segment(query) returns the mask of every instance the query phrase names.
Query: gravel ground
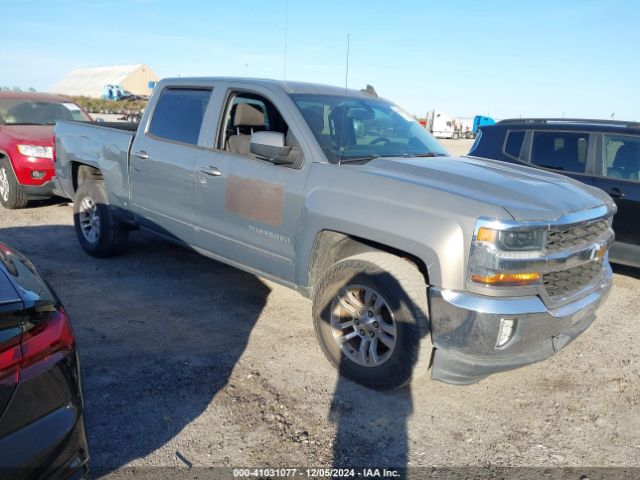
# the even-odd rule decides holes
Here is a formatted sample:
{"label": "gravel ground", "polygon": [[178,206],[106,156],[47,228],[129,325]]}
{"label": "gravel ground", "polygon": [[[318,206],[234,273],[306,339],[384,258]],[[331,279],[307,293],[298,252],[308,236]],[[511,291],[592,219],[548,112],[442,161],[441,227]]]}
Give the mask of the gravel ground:
{"label": "gravel ground", "polygon": [[439,139],[439,141],[451,154],[456,155],[466,155],[469,151],[474,141],[475,140],[461,139],[457,140],[445,139]]}
{"label": "gravel ground", "polygon": [[[444,468],[474,467],[474,478],[486,477],[498,467],[577,467],[565,478],[578,478],[587,467],[640,467],[640,331],[638,294],[640,274],[632,269],[617,270],[613,291],[590,330],[550,360],[522,369],[495,375],[471,387],[454,387],[423,378],[410,389],[392,393],[376,393],[338,377],[316,346],[310,316],[310,303],[293,291],[176,247],[142,232],[134,232],[128,252],[116,258],[100,260],[87,256],[78,246],[72,226],[72,208],[66,204],[49,200],[22,211],[0,210],[0,240],[16,247],[31,258],[56,288],[74,323],[80,349],[86,405],[86,421],[94,473],[111,477],[128,477],[146,472],[187,475],[209,466],[244,467],[368,466],[427,467],[432,477]],[[168,467],[172,470],[132,470],[128,467]]]}

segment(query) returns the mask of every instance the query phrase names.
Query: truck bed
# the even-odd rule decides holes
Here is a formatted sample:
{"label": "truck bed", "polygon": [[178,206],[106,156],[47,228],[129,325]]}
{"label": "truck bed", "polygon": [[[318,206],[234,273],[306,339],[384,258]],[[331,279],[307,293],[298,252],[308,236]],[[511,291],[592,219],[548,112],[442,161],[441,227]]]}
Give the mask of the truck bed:
{"label": "truck bed", "polygon": [[128,131],[136,132],[138,128],[139,123],[135,122],[97,122],[93,125],[101,126],[102,127],[111,128]]}
{"label": "truck bed", "polygon": [[98,169],[102,172],[110,203],[113,207],[122,207],[129,201],[129,152],[138,124],[121,122],[82,123],[78,122],[61,121],[56,124],[54,132],[56,155],[56,193],[66,198],[73,199],[76,187],[74,177],[80,164]]}

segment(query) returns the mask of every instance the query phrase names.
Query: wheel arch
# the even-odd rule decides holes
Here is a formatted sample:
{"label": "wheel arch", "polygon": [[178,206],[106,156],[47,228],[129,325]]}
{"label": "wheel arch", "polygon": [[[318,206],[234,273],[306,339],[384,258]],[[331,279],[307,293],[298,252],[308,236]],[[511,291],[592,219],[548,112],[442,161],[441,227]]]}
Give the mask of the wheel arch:
{"label": "wheel arch", "polygon": [[8,162],[13,172],[14,176],[16,176],[16,180],[17,179],[17,175],[11,157],[7,151],[0,149],[0,160],[3,159],[7,159]]}
{"label": "wheel arch", "polygon": [[388,245],[355,235],[349,234],[334,230],[326,229],[317,233],[312,246],[308,261],[308,276],[303,284],[308,286],[302,292],[311,297],[318,284],[323,273],[332,265],[345,258],[369,251],[380,251],[400,257],[416,265],[424,279],[425,285],[429,285],[429,269],[427,265],[420,257],[407,251]]}
{"label": "wheel arch", "polygon": [[77,192],[78,187],[84,182],[90,179],[93,180],[103,180],[103,176],[100,169],[82,162],[72,161],[70,163],[73,194]]}

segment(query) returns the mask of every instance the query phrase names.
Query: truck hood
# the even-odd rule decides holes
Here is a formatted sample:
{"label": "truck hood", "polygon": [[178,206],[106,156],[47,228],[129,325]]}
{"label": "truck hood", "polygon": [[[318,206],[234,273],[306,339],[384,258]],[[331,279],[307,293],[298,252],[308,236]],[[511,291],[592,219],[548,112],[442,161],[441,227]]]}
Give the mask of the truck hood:
{"label": "truck hood", "polygon": [[421,185],[436,190],[464,197],[505,209],[517,221],[553,221],[566,214],[598,207],[606,204],[611,209],[615,208],[611,199],[606,193],[598,189],[581,183],[565,176],[524,166],[474,157],[442,157],[408,158],[376,158],[365,165],[348,165],[353,168],[361,168],[373,174]]}
{"label": "truck hood", "polygon": [[54,125],[5,125],[0,125],[0,130],[4,136],[9,138],[17,144],[31,144],[41,146],[53,146],[53,139]]}

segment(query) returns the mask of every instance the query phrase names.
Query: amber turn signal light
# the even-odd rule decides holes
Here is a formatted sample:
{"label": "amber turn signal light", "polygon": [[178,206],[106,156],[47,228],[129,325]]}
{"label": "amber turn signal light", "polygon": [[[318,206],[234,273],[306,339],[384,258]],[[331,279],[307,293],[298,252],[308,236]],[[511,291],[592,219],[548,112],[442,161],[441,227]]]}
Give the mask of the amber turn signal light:
{"label": "amber turn signal light", "polygon": [[488,276],[472,275],[470,279],[474,282],[489,285],[520,286],[534,284],[538,282],[541,278],[541,274],[536,272],[531,272],[527,273],[498,273]]}
{"label": "amber turn signal light", "polygon": [[481,227],[478,231],[476,237],[477,241],[491,243],[495,243],[497,236],[497,231],[485,227]]}

